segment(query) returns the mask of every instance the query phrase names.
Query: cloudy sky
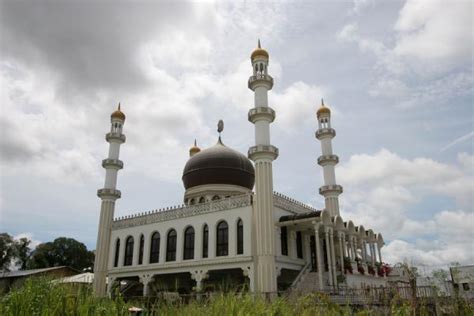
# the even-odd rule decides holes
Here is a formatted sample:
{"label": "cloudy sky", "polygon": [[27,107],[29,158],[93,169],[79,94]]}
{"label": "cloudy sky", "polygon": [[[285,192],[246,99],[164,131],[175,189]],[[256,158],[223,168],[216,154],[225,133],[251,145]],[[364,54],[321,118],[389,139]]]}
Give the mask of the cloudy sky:
{"label": "cloudy sky", "polygon": [[51,240],[59,236],[74,237],[94,249],[100,205],[95,191],[103,186],[104,174],[101,163],[109,150],[103,136],[109,130],[109,115],[120,101],[127,118],[124,130],[127,138],[120,155],[126,166],[119,174],[118,188],[123,192],[116,209],[117,216],[180,204],[184,191],[180,176],[194,138],[202,148],[216,143],[216,121],[225,120],[224,143],[244,153],[253,143],[253,125],[247,121],[247,112],[253,105],[253,94],[246,86],[251,71],[249,56],[259,37],[270,54],[270,73],[276,80],[269,99],[278,116],[272,127],[272,143],[280,148],[280,157],[274,163],[274,189],[320,209],[324,200],[316,192],[322,181],[321,168],[315,163],[321,149],[314,135],[316,125],[315,110],[323,97],[332,110],[337,136],[332,144],[341,161],[336,170],[337,181],[345,188],[341,197],[342,217],[383,233],[387,244],[383,251],[384,260],[394,263],[405,260],[431,267],[440,267],[451,262],[474,263],[473,64],[472,1],[394,1],[356,0],[352,1],[226,2],[28,1],[2,1],[0,7],[0,86],[1,90],[0,139],[1,168],[0,229],[16,236],[26,235],[38,242]]}

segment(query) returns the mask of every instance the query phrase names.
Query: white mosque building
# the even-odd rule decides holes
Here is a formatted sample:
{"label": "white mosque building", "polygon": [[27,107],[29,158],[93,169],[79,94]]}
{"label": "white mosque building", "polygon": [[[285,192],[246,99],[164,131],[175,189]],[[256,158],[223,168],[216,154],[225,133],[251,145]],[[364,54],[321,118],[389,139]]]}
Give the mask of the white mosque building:
{"label": "white mosque building", "polygon": [[[344,190],[335,180],[335,167],[339,159],[332,151],[332,139],[337,135],[331,124],[331,110],[322,103],[317,113],[316,139],[321,142],[322,153],[317,160],[324,172],[324,185],[318,189],[325,200],[325,209],[320,210],[273,191],[272,162],[279,156],[279,150],[270,142],[270,125],[275,119],[275,111],[268,106],[268,91],[273,87],[273,79],[268,73],[269,53],[259,46],[251,54],[252,73],[247,85],[255,94],[255,106],[248,112],[248,120],[255,125],[255,145],[250,147],[247,156],[226,146],[220,136],[214,146],[202,150],[195,145],[190,150],[190,156],[184,168],[182,179],[184,186],[184,204],[114,219],[115,202],[122,194],[116,187],[118,171],[124,167],[119,157],[120,147],[126,140],[123,130],[125,116],[119,107],[111,116],[111,129],[105,138],[110,145],[108,158],[101,162],[106,171],[104,188],[97,191],[102,201],[96,251],[94,289],[97,296],[104,296],[111,292],[115,285],[126,282],[130,291],[142,295],[155,295],[161,291],[176,291],[184,293],[219,290],[226,286],[245,289],[251,292],[271,295],[281,291],[307,291],[335,289],[340,286],[359,287],[366,285],[384,285],[387,278],[383,276],[381,249],[384,245],[383,236],[339,216],[338,197]],[[219,121],[218,132],[222,132],[223,124]]]}

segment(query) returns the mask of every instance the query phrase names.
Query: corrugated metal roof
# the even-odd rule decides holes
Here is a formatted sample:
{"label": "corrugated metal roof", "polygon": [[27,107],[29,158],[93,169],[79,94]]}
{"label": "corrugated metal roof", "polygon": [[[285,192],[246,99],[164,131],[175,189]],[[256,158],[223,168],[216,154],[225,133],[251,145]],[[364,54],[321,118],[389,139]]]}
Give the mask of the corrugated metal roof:
{"label": "corrugated metal roof", "polygon": [[75,270],[66,266],[59,266],[57,267],[53,267],[38,269],[25,270],[11,271],[6,271],[0,272],[0,279],[2,278],[21,277],[28,276],[53,270],[64,268],[68,268],[72,270]]}

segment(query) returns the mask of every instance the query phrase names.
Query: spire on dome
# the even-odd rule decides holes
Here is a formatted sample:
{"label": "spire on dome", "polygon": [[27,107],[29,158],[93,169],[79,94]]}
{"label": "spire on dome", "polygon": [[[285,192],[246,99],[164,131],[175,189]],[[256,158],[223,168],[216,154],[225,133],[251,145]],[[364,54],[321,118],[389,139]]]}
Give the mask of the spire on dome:
{"label": "spire on dome", "polygon": [[197,145],[197,141],[195,138],[194,142],[194,146],[191,147],[189,151],[190,157],[191,157],[200,152],[201,150]]}
{"label": "spire on dome", "polygon": [[267,51],[261,47],[261,43],[259,38],[258,40],[257,44],[257,48],[252,52],[251,56],[251,60],[253,60],[257,57],[263,57],[267,59],[269,59],[269,55]]}
{"label": "spire on dome", "polygon": [[119,101],[117,110],[115,111],[111,114],[111,118],[114,118],[119,119],[125,121],[126,116],[125,115],[121,110],[121,105]]}
{"label": "spire on dome", "polygon": [[322,99],[321,97],[321,105],[317,111],[317,115],[318,119],[321,115],[325,114],[330,115],[331,113],[330,109],[329,108],[325,106],[323,97]]}

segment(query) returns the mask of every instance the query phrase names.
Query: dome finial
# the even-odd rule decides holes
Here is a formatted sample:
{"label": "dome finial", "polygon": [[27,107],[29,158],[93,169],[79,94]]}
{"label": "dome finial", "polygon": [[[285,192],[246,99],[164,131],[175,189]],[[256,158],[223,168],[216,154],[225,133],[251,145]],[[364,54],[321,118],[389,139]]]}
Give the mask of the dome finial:
{"label": "dome finial", "polygon": [[321,98],[321,106],[324,107],[324,100],[325,99]]}
{"label": "dome finial", "polygon": [[197,141],[195,138],[194,142],[194,146],[193,146],[190,148],[189,153],[190,157],[191,157],[200,152],[201,150],[197,145]]}
{"label": "dome finial", "polygon": [[261,48],[260,38],[259,40],[258,38],[258,48]]}
{"label": "dome finial", "polygon": [[114,118],[119,119],[123,121],[125,121],[125,115],[121,110],[121,105],[119,101],[118,105],[117,110],[116,110],[111,114],[111,118]]}
{"label": "dome finial", "polygon": [[224,123],[222,119],[221,118],[218,122],[217,126],[218,126],[217,130],[219,134],[218,142],[221,143],[222,143],[221,138],[221,132],[223,131],[224,127]]}

